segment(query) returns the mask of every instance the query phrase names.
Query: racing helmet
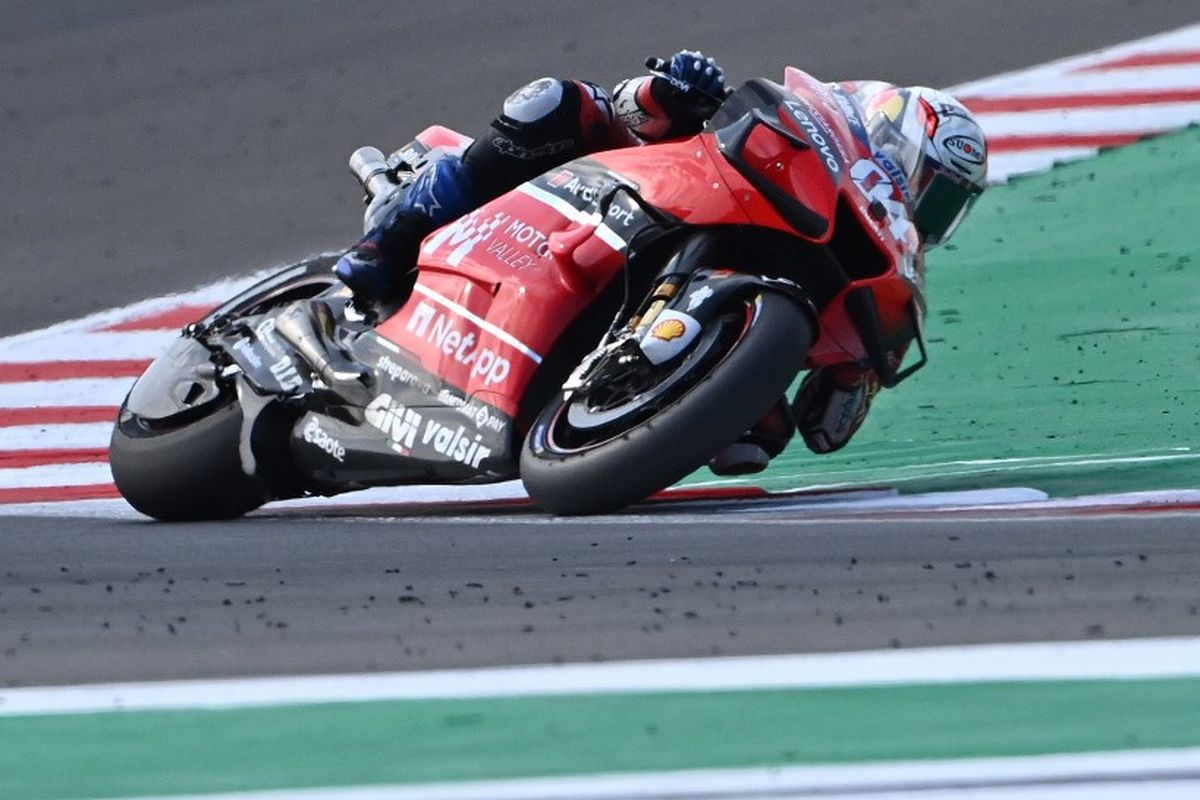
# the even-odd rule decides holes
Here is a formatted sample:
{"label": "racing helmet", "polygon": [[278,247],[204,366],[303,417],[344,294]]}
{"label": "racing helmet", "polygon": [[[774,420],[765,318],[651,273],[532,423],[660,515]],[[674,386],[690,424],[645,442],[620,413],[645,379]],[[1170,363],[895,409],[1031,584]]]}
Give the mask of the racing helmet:
{"label": "racing helmet", "polygon": [[927,245],[941,245],[950,238],[985,187],[987,171],[986,137],[970,111],[950,95],[927,87],[886,87],[876,84],[863,103],[868,134],[876,158],[898,182],[910,206],[913,222]]}

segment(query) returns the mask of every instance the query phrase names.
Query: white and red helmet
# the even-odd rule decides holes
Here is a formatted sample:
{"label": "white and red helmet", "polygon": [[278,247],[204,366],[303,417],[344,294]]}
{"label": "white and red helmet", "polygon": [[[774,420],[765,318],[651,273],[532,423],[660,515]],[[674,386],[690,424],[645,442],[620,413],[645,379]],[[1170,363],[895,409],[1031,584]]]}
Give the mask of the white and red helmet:
{"label": "white and red helmet", "polygon": [[875,83],[860,86],[856,94],[864,110],[867,129],[877,160],[900,180],[901,187],[910,205],[913,222],[927,245],[943,244],[951,237],[986,184],[987,168],[987,149],[985,135],[970,111],[950,95],[927,87],[899,87]]}

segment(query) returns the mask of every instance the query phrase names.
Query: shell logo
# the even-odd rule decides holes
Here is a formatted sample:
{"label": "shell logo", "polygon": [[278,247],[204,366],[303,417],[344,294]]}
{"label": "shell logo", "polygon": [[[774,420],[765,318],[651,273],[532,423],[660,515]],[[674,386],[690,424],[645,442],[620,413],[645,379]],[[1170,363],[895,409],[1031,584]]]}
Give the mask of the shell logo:
{"label": "shell logo", "polygon": [[686,327],[682,320],[676,319],[668,319],[657,324],[651,331],[651,337],[664,341],[669,341],[682,337],[686,331]]}

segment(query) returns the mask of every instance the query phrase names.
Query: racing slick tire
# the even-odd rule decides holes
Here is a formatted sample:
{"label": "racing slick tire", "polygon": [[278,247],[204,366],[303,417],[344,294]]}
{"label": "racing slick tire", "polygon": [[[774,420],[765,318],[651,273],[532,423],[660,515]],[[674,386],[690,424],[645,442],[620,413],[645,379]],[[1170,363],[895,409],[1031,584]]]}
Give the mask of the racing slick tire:
{"label": "racing slick tire", "polygon": [[241,406],[232,398],[213,407],[205,416],[174,427],[161,428],[123,410],[123,417],[114,428],[109,451],[110,463],[116,485],[125,499],[139,512],[163,521],[187,521],[228,519],[240,516],[258,507],[271,498],[266,488],[259,480],[244,473],[239,453],[243,417]]}
{"label": "racing slick tire", "polygon": [[658,387],[650,387],[626,404],[632,410],[624,416],[618,413],[611,423],[581,430],[572,417],[604,419],[615,411],[587,412],[588,397],[557,394],[532,425],[522,450],[520,472],[525,488],[538,506],[557,515],[597,514],[617,510],[665,488],[705,464],[716,453],[752,427],[786,391],[804,365],[815,333],[809,314],[797,302],[781,294],[767,291],[740,301],[710,320],[690,351],[662,376],[659,386],[670,385],[671,391],[659,397],[659,404],[644,401]]}
{"label": "racing slick tire", "polygon": [[[287,463],[275,458],[271,466],[284,475],[275,477],[270,486],[243,471],[240,450],[243,428],[243,411],[231,389],[225,388],[226,395],[188,413],[163,419],[145,419],[123,404],[111,438],[109,456],[115,484],[128,503],[142,513],[163,521],[213,520],[240,517],[268,500],[297,495]],[[339,254],[329,253],[314,256],[275,272],[207,314],[194,325],[203,327],[222,317],[238,317],[313,296],[337,283],[331,272]],[[269,425],[273,437],[284,443],[287,437]],[[264,454],[269,454],[283,448],[267,446]]]}

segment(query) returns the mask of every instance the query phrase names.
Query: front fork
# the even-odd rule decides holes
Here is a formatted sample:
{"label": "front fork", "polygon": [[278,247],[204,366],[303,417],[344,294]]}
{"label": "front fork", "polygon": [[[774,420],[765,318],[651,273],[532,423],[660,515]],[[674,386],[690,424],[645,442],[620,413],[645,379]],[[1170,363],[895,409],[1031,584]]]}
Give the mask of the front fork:
{"label": "front fork", "polygon": [[815,306],[801,287],[791,280],[726,269],[716,269],[705,266],[723,261],[715,233],[701,232],[686,241],[667,262],[656,279],[652,289],[624,326],[615,330],[576,369],[563,387],[568,392],[584,387],[594,366],[609,358],[640,360],[648,366],[661,365],[686,352],[712,318],[729,305],[729,300],[766,291],[782,293],[794,300],[809,316],[816,331],[818,315]]}

